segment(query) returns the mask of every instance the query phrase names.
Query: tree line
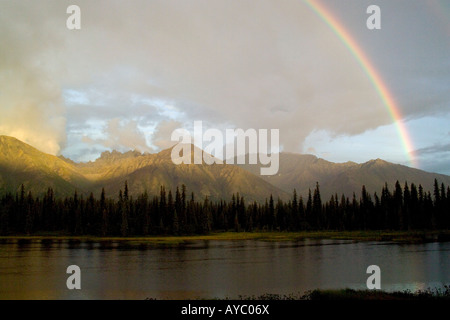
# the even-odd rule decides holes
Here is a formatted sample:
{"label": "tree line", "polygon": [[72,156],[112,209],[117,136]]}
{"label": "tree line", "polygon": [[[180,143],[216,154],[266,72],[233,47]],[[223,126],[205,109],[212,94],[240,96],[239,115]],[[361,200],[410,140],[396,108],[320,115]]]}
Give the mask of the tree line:
{"label": "tree line", "polygon": [[186,186],[176,187],[175,194],[161,186],[159,195],[150,196],[146,192],[134,198],[130,195],[126,181],[117,199],[107,198],[103,189],[99,198],[94,197],[92,192],[87,198],[75,192],[72,197],[56,198],[51,187],[43,197],[35,197],[22,186],[16,194],[8,193],[0,197],[0,235],[49,233],[54,232],[75,235],[118,236],[172,235],[191,234],[204,234],[214,231],[290,231],[313,230],[405,230],[450,229],[450,187],[444,185],[435,180],[433,193],[424,190],[421,185],[404,183],[403,187],[397,180],[392,190],[385,184],[380,193],[369,194],[364,185],[358,198],[354,192],[352,197],[334,195],[327,201],[322,201],[319,184],[304,198],[294,190],[291,198],[287,201],[276,199],[271,195],[264,203],[252,202],[247,204],[244,198],[237,193],[232,195],[230,200],[211,201],[207,198],[196,200],[194,193],[187,194]]}

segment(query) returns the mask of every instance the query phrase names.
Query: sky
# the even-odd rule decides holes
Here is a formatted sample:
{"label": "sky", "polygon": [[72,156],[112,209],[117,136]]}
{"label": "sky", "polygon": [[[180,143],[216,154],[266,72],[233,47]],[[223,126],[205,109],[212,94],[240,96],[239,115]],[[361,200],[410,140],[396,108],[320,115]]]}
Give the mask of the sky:
{"label": "sky", "polygon": [[[171,134],[177,128],[192,129],[194,121],[202,120],[204,128],[280,129],[281,151],[312,154],[333,162],[355,161],[359,163],[378,158],[434,172],[450,175],[450,2],[445,0],[414,1],[350,0],[310,0],[325,8],[347,31],[375,69],[398,107],[400,118],[393,120],[373,83],[348,47],[325,21],[303,0],[171,0],[129,1],[1,0],[0,8],[0,134],[13,136],[45,152],[81,161],[95,160],[105,150],[157,152],[172,145]],[[77,4],[81,11],[81,30],[71,30],[66,27],[67,6]],[[365,24],[370,15],[365,10],[375,3],[381,10],[381,30],[369,30]],[[412,150],[406,151],[395,121],[401,122],[411,139]]]}

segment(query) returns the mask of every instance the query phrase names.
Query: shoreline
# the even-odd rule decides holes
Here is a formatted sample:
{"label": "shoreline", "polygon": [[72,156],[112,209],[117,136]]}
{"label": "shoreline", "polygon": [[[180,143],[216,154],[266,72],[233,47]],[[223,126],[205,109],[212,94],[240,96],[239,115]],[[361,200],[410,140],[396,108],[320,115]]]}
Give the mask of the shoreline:
{"label": "shoreline", "polygon": [[444,284],[441,288],[430,288],[412,291],[407,290],[393,291],[343,288],[344,289],[319,289],[309,290],[303,293],[279,294],[265,294],[257,296],[240,296],[238,300],[258,300],[275,301],[280,300],[299,301],[303,301],[307,300],[312,301],[450,301],[450,286]]}
{"label": "shoreline", "polygon": [[0,240],[64,240],[87,241],[125,241],[149,243],[162,244],[181,244],[193,241],[227,241],[248,240],[271,241],[275,242],[311,240],[338,240],[361,241],[383,241],[398,243],[414,243],[441,242],[450,241],[450,230],[437,230],[433,231],[312,231],[290,232],[276,232],[272,231],[262,232],[217,232],[204,235],[182,235],[176,236],[172,235],[138,236],[129,237],[111,236],[106,237],[85,235],[80,236],[76,236],[58,233],[45,233],[33,235],[16,235],[0,236]]}

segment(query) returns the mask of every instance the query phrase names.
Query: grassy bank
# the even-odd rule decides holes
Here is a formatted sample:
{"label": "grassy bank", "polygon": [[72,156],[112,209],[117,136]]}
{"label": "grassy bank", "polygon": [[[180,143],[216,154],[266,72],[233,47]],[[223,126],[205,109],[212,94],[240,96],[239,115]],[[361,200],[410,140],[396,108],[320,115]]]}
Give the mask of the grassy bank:
{"label": "grassy bank", "polygon": [[450,286],[445,286],[442,288],[436,289],[438,288],[413,291],[400,291],[388,292],[380,290],[364,290],[344,289],[326,290],[318,289],[307,292],[303,294],[287,294],[283,295],[279,294],[266,294],[259,296],[240,296],[239,299],[244,300],[301,300],[324,301],[338,301],[371,300],[391,300],[395,301],[408,300],[441,300],[450,301]]}
{"label": "grassy bank", "polygon": [[341,300],[392,300],[396,301],[407,300],[446,300],[450,301],[450,287],[446,287],[443,289],[435,289],[419,290],[414,292],[408,291],[403,291],[387,292],[379,290],[355,290],[351,289],[333,290],[316,290],[309,292],[304,295],[303,299],[308,300],[320,301]]}
{"label": "grassy bank", "polygon": [[91,241],[126,241],[161,244],[180,244],[193,241],[204,240],[250,240],[273,241],[298,241],[308,239],[322,239],[343,240],[366,241],[386,241],[404,243],[417,243],[433,241],[450,241],[450,230],[442,230],[440,231],[314,231],[292,232],[221,232],[204,235],[161,236],[133,237],[109,237],[87,236],[74,236],[58,233],[34,235],[30,236],[26,235],[0,236],[0,239],[11,240],[17,239],[40,240],[68,240]]}

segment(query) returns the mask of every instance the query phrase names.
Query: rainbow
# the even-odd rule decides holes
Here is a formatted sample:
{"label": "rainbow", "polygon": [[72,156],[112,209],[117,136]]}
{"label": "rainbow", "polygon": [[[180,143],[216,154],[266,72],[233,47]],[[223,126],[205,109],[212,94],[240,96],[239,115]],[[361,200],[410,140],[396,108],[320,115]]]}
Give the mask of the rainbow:
{"label": "rainbow", "polygon": [[346,46],[365,72],[382,100],[389,114],[393,120],[408,158],[409,164],[414,167],[419,166],[414,155],[414,147],[408,131],[403,121],[399,106],[396,103],[380,75],[376,70],[371,62],[363,51],[342,24],[335,18],[332,15],[323,4],[316,0],[303,0],[332,30]]}

